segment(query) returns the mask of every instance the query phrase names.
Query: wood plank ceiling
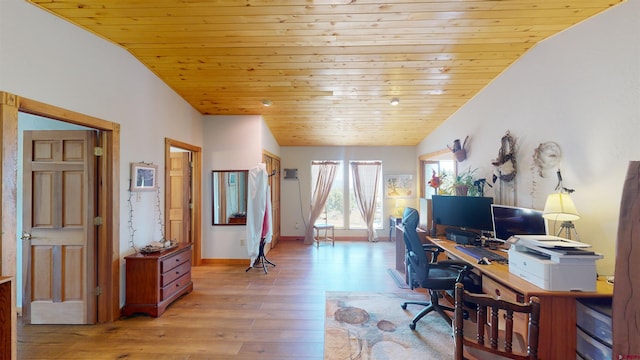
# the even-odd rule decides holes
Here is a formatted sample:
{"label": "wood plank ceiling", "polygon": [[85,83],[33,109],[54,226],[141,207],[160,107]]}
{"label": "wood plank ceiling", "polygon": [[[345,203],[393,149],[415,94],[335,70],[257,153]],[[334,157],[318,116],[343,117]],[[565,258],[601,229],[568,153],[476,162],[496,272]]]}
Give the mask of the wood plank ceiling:
{"label": "wood plank ceiling", "polygon": [[[261,114],[281,146],[414,146],[535,44],[622,1],[616,0],[306,0],[27,0],[32,3],[125,48],[202,114],[223,115]],[[389,105],[393,97],[400,100],[397,106]],[[262,101],[270,101],[272,105],[265,108]]]}

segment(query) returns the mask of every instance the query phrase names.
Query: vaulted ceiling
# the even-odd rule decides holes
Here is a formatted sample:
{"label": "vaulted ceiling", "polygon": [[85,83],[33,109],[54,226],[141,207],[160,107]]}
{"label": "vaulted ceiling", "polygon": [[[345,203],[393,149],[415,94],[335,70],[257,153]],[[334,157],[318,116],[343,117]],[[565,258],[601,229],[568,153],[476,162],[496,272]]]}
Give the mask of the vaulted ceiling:
{"label": "vaulted ceiling", "polygon": [[[616,0],[316,0],[27,0],[32,3],[125,48],[202,114],[221,115],[261,114],[281,146],[412,146],[418,143],[510,65],[537,43],[622,1]],[[398,106],[389,105],[393,98],[400,100]]]}

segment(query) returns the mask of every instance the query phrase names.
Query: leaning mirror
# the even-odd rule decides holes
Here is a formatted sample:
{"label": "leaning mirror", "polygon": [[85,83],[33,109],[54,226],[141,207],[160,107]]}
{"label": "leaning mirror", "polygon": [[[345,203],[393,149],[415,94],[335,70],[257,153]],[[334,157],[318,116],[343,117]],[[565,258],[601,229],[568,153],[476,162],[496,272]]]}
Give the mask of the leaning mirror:
{"label": "leaning mirror", "polygon": [[212,171],[212,225],[246,225],[247,200],[247,184],[248,170],[232,170],[228,171]]}

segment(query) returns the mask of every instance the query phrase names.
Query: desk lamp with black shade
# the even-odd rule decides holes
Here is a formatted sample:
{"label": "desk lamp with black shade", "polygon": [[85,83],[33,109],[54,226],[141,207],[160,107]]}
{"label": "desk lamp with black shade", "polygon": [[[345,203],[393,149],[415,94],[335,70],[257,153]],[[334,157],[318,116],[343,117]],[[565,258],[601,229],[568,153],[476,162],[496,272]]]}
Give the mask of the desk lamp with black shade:
{"label": "desk lamp with black shade", "polygon": [[580,218],[578,211],[570,195],[575,190],[564,187],[562,183],[562,176],[560,170],[557,171],[558,183],[556,187],[556,193],[553,193],[548,196],[546,201],[543,213],[543,217],[548,220],[558,221],[562,221],[560,228],[556,236],[559,236],[564,233],[564,237],[571,240],[571,233],[575,234],[575,239],[579,240],[578,234],[572,221]]}

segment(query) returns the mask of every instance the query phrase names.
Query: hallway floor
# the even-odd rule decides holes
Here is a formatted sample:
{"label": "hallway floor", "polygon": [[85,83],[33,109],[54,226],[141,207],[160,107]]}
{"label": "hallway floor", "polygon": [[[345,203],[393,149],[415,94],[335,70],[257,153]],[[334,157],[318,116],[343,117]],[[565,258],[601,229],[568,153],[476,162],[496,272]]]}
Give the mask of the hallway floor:
{"label": "hallway floor", "polygon": [[325,291],[384,292],[407,292],[398,287],[386,269],[395,268],[395,243],[383,241],[378,243],[337,241],[335,245],[321,243],[320,247],[305,245],[300,241],[281,241],[266,257],[277,265],[269,268],[266,275],[260,266],[245,272],[247,266],[213,265],[194,267],[192,271],[194,291],[178,300],[159,318],[138,315],[109,324],[95,325],[18,325],[18,359],[155,359],[277,360],[300,359],[323,360]]}

